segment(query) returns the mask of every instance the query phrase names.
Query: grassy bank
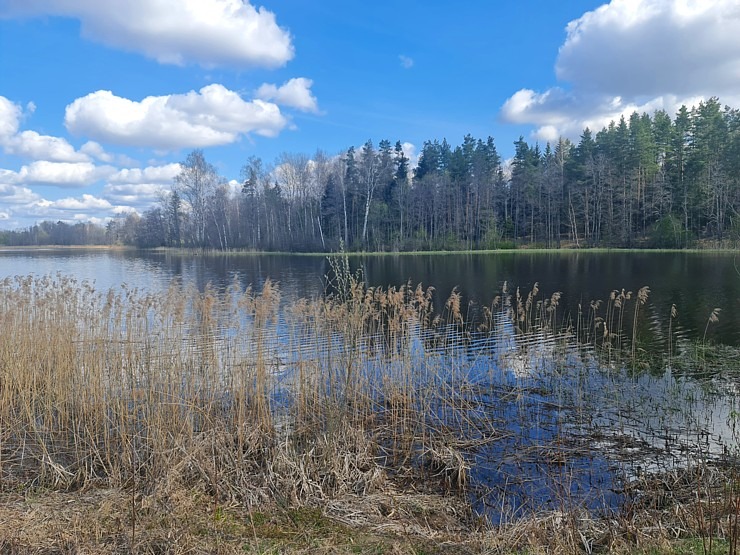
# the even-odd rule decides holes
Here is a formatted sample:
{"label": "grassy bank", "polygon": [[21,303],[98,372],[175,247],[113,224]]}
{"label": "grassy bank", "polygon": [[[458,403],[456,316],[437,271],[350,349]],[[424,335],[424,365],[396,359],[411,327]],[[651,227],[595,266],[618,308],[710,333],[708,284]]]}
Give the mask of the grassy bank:
{"label": "grassy bank", "polygon": [[[506,255],[531,254],[584,253],[717,253],[737,254],[738,249],[734,247],[719,247],[707,245],[703,247],[678,249],[654,248],[615,248],[595,247],[591,248],[570,246],[566,246],[559,248],[546,248],[527,246],[509,249],[449,250],[396,251],[341,251],[342,256],[355,257],[418,256],[477,255]],[[162,247],[150,251],[187,255],[199,254],[213,256],[247,256],[264,255],[327,257],[327,252],[256,251],[252,250],[230,250],[226,251],[216,250],[185,249]]]}
{"label": "grassy bank", "polygon": [[[200,292],[174,285],[161,296],[124,288],[101,292],[63,276],[7,279],[0,284],[0,540],[5,552],[231,552],[466,553],[681,552],[698,539],[703,553],[718,546],[735,554],[739,515],[737,467],[698,452],[681,471],[625,475],[605,487],[621,489],[619,505],[595,510],[563,487],[576,482],[576,472],[601,476],[581,466],[583,449],[608,427],[597,427],[584,372],[593,372],[612,388],[601,395],[619,394],[637,352],[625,322],[639,319],[649,291],[618,292],[576,322],[558,313],[559,296],[503,291],[472,323],[455,292],[442,308],[432,306],[432,291],[410,286],[372,290],[338,266],[331,296],[282,305],[278,288],[268,281],[260,291],[238,289]],[[549,505],[513,503],[520,489],[481,491],[479,455],[487,452],[514,459],[512,469],[536,466],[552,500]],[[507,507],[509,517],[497,524],[474,506],[481,497]],[[527,425],[554,431],[533,440],[522,431]],[[640,413],[625,413],[621,404],[615,422],[624,427]],[[606,439],[615,443],[638,440],[622,432]],[[510,381],[512,367],[520,367],[526,376]],[[576,438],[574,424],[591,435]]]}
{"label": "grassy bank", "polygon": [[[241,507],[227,506],[215,511],[209,509],[210,498],[190,489],[162,504],[160,499],[142,498],[145,507],[137,514],[137,536],[131,537],[132,522],[128,507],[130,500],[128,491],[96,489],[80,492],[28,492],[23,495],[5,493],[0,500],[0,549],[4,553],[222,553],[226,554],[249,553],[271,555],[283,553],[368,554],[500,554],[504,555],[531,554],[613,553],[647,555],[718,555],[731,553],[730,542],[724,539],[715,539],[710,549],[698,532],[687,530],[678,538],[668,530],[656,530],[661,523],[653,521],[650,526],[634,524],[627,528],[623,537],[597,544],[591,541],[595,533],[600,540],[599,524],[583,520],[576,529],[570,520],[559,514],[548,515],[499,530],[459,529],[453,516],[424,496],[404,495],[388,496],[386,502],[407,513],[386,517],[371,513],[357,520],[331,514],[332,508],[300,508],[286,509],[266,507],[250,512]],[[347,503],[347,513],[361,515],[363,502]]]}
{"label": "grassy bank", "polygon": [[114,250],[118,251],[133,250],[137,250],[135,247],[119,245],[43,245],[21,246],[16,246],[0,245],[0,251],[18,251],[41,250]]}
{"label": "grassy bank", "polygon": [[[680,249],[658,248],[620,248],[564,246],[560,248],[547,248],[524,245],[512,249],[440,250],[402,251],[342,251],[342,256],[355,257],[416,256],[477,255],[555,254],[560,253],[673,253],[717,253],[738,254],[738,249],[734,246],[716,246],[708,244],[704,246]],[[156,252],[189,256],[197,255],[202,256],[238,257],[275,255],[284,256],[326,257],[328,252],[262,251],[233,249],[227,250],[188,248],[157,247],[143,250],[150,252]],[[140,249],[134,246],[120,245],[48,245],[14,246],[0,245],[0,251],[59,250],[102,250],[135,251]]]}

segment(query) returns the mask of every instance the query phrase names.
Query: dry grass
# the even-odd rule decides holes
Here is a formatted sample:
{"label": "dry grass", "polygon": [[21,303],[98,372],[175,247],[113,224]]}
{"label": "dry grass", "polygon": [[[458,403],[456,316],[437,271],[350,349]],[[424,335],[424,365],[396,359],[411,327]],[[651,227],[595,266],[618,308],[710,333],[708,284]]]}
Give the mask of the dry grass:
{"label": "dry grass", "polygon": [[[0,286],[0,449],[0,491],[27,494],[35,491],[75,500],[74,505],[94,505],[102,520],[118,522],[120,536],[136,547],[157,528],[168,542],[186,533],[172,529],[189,514],[204,514],[193,503],[204,503],[212,515],[232,506],[248,513],[267,508],[278,512],[326,505],[331,500],[339,519],[349,519],[340,501],[355,496],[369,508],[374,495],[395,491],[395,483],[410,483],[431,470],[448,478],[427,494],[428,501],[464,486],[464,462],[449,445],[443,457],[436,457],[452,432],[426,414],[433,392],[413,378],[404,346],[412,321],[426,318],[430,296],[420,289],[366,290],[354,282],[347,298],[299,302],[282,312],[278,288],[268,281],[259,293],[239,290],[197,292],[174,286],[162,297],[126,289],[99,293],[87,284],[58,276],[6,279]],[[41,534],[24,524],[9,545],[31,545],[29,537],[45,537],[57,546],[66,545],[65,533],[111,537],[112,530],[83,532],[85,516],[69,515]],[[380,377],[367,374],[363,361],[371,350],[395,361],[394,370]],[[103,492],[110,492],[115,516],[105,517]],[[360,519],[383,513],[381,509],[370,508]],[[152,523],[151,515],[160,515],[170,523]],[[32,508],[19,522],[34,520]],[[471,515],[458,510],[459,523]],[[428,470],[419,461],[433,459]]]}
{"label": "dry grass", "polygon": [[[131,536],[131,514],[127,509],[128,493],[120,490],[93,489],[85,492],[50,492],[22,497],[5,493],[0,500],[0,553],[173,553],[412,553],[416,552],[443,553],[445,546],[453,552],[469,552],[449,507],[454,505],[433,497],[384,495],[365,498],[349,496],[332,501],[324,510],[312,508],[281,509],[271,504],[250,512],[237,505],[224,505],[213,511],[208,493],[195,489],[177,488],[165,494],[161,492],[140,497],[137,515],[137,535]],[[451,532],[444,532],[444,526],[450,526]]]}
{"label": "dry grass", "polygon": [[[366,288],[360,279],[339,272],[338,288],[328,298],[282,303],[277,285],[267,281],[260,292],[233,286],[224,291],[197,291],[174,284],[165,294],[158,295],[127,289],[103,292],[65,277],[18,277],[0,282],[0,542],[0,552],[179,553],[378,552],[531,552],[566,553],[640,545],[640,531],[667,521],[665,515],[627,521],[594,520],[580,511],[533,515],[490,532],[473,513],[468,495],[472,451],[499,438],[503,427],[476,404],[476,384],[469,381],[454,357],[458,343],[471,340],[472,316],[465,313],[457,290],[435,316],[431,290],[407,285],[396,288]],[[596,302],[582,321],[558,323],[559,293],[538,301],[538,287],[527,295],[502,293],[474,324],[486,334],[505,332],[584,339],[610,355],[621,349],[623,323],[631,293],[614,291],[601,316]],[[686,533],[731,534],[716,527],[733,521],[727,509],[721,518],[682,528]],[[633,321],[648,298],[646,287],[636,297]],[[421,366],[416,351],[422,344],[426,353]],[[654,538],[669,540],[671,532],[659,531]],[[649,515],[643,506],[634,514]]]}

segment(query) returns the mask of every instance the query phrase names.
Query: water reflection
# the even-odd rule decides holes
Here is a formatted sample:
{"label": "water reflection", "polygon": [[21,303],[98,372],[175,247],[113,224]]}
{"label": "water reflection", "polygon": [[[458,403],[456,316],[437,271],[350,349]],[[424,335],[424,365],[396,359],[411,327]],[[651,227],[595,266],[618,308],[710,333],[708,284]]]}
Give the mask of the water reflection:
{"label": "water reflection", "polygon": [[[275,409],[289,416],[297,377],[306,370],[313,372],[322,398],[341,399],[333,389],[362,383],[378,415],[397,409],[389,397],[399,386],[411,401],[424,403],[411,412],[412,418],[428,419],[425,430],[459,432],[460,448],[470,466],[470,489],[476,507],[497,522],[545,509],[587,508],[592,511],[609,510],[620,504],[625,483],[641,472],[666,470],[691,461],[738,452],[737,436],[729,421],[739,408],[731,384],[634,372],[611,359],[600,359],[596,349],[574,336],[573,327],[533,326],[531,331],[518,317],[518,308],[503,299],[483,332],[471,324],[470,319],[451,316],[435,326],[409,312],[393,333],[367,331],[368,321],[360,320],[355,328],[343,326],[353,314],[338,310],[332,328],[326,312],[307,310],[298,316],[272,302],[264,311],[234,310],[233,303],[223,303],[223,320],[196,317],[180,330],[165,318],[156,322],[147,310],[140,319],[147,351],[163,347],[168,355],[185,351],[197,368],[206,368],[212,381],[194,381],[191,385],[209,388],[225,403],[229,403],[228,373],[265,360],[271,369]],[[176,279],[185,287],[173,293],[172,303],[211,283],[218,290],[238,282],[239,290],[252,283],[259,290],[270,276],[281,281],[286,300],[320,295],[327,261],[319,257],[258,256],[254,257],[187,257],[158,253],[43,253],[2,255],[3,272],[17,274],[61,272],[74,274],[78,280],[95,280],[99,289],[126,284],[155,294]],[[542,282],[542,288],[561,289],[583,302],[591,278],[580,273],[600,269],[594,260],[575,257],[571,265],[556,256],[486,257],[467,255],[459,257],[384,257],[360,259],[370,283],[404,282],[403,274],[389,275],[394,258],[401,272],[414,270],[413,261],[441,286],[440,299],[446,298],[450,280],[466,280],[456,284],[472,298],[488,299],[499,291],[498,280],[529,288],[539,268],[562,268],[579,283]],[[649,325],[664,329],[660,305],[644,309]],[[423,462],[431,448],[424,443],[419,462],[438,474],[438,462]],[[373,313],[372,324],[390,316],[381,311]],[[618,262],[629,271],[636,270],[634,260]],[[387,441],[381,443],[389,458],[393,456]],[[734,295],[737,283],[722,284]],[[581,286],[581,298],[569,291]],[[524,265],[515,272],[505,264]],[[196,311],[198,300],[191,301],[190,311]],[[175,378],[190,379],[187,371]],[[687,271],[686,260],[679,267]]]}
{"label": "water reflection", "polygon": [[[463,294],[463,307],[471,303],[476,306],[488,304],[506,281],[513,293],[519,287],[525,296],[537,281],[544,296],[560,290],[563,294],[562,309],[575,317],[580,308],[585,311],[593,299],[606,300],[613,290],[636,291],[647,284],[651,292],[640,332],[647,344],[655,340],[654,348],[665,349],[671,305],[676,304],[679,313],[670,330],[680,338],[702,337],[710,313],[716,306],[723,309],[718,323],[709,326],[708,339],[740,346],[740,277],[735,253],[577,252],[422,255],[386,255],[349,258],[352,269],[361,268],[370,286],[400,285],[409,281],[435,287],[435,305],[440,309],[455,286]],[[11,275],[63,273],[94,282],[100,290],[125,284],[151,291],[164,291],[174,277],[203,291],[208,282],[217,288],[226,288],[236,279],[244,287],[251,285],[259,288],[268,278],[278,283],[284,298],[312,298],[322,295],[329,267],[325,257],[266,254],[242,255],[188,255],[160,252],[121,250],[0,250],[0,278]]]}

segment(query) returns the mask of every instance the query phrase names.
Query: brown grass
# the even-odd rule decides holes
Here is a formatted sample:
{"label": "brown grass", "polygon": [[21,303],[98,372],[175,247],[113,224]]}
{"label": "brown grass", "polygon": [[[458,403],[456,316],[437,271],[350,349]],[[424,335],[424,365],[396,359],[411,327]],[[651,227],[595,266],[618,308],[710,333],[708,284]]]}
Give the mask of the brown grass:
{"label": "brown grass", "polygon": [[[182,492],[202,492],[212,514],[235,505],[248,512],[266,507],[281,510],[320,506],[352,495],[368,499],[430,471],[418,462],[426,457],[434,460],[434,472],[448,477],[428,492],[430,498],[464,487],[464,460],[445,439],[453,433],[421,413],[428,405],[432,390],[414,386],[403,344],[413,320],[425,319],[431,296],[419,288],[367,289],[354,282],[347,300],[299,301],[285,311],[282,319],[278,286],[268,281],[259,293],[234,287],[219,293],[209,289],[202,293],[174,286],[161,297],[125,288],[100,294],[89,285],[58,276],[6,279],[0,286],[0,419],[0,492],[72,492],[114,492],[121,530],[133,547],[152,525],[146,511],[169,515],[183,503]],[[363,370],[363,353],[380,350],[401,363],[381,379],[370,379]],[[168,500],[177,491],[177,504]]]}
{"label": "brown grass", "polygon": [[[558,554],[600,547],[618,551],[640,540],[640,530],[668,520],[596,521],[578,512],[531,516],[492,532],[473,514],[468,498],[471,450],[497,438],[502,426],[476,411],[467,392],[475,389],[441,352],[470,333],[457,290],[435,317],[431,290],[418,287],[367,288],[359,279],[347,278],[338,291],[326,298],[282,303],[278,286],[268,281],[259,292],[233,285],[224,291],[198,291],[175,284],[161,296],[124,287],[105,292],[63,276],[46,277],[17,277],[0,283],[0,552],[178,553],[299,552],[367,552],[502,552],[507,549]],[[506,291],[485,310],[478,326],[491,334],[505,326],[527,333],[573,336],[557,322],[558,293],[539,301],[537,288],[527,295],[508,299]],[[609,353],[620,345],[623,317],[632,293],[614,292],[601,317],[597,303],[577,333]],[[419,340],[430,348],[422,371],[411,351]],[[681,530],[717,534],[715,529],[694,525]],[[640,306],[648,300],[646,287],[635,296]],[[671,539],[667,527],[654,537]],[[714,523],[733,522],[726,513]]]}

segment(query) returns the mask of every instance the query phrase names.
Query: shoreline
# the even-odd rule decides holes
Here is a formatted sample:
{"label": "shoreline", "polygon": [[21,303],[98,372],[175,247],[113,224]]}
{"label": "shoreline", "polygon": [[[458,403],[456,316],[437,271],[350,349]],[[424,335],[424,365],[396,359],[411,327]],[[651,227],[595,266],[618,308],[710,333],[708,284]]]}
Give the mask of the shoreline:
{"label": "shoreline", "polygon": [[0,252],[81,251],[121,251],[170,254],[193,256],[226,257],[233,256],[281,256],[314,257],[342,256],[353,257],[386,257],[390,256],[405,257],[421,256],[490,255],[553,254],[607,254],[640,253],[653,254],[657,253],[690,254],[702,253],[733,254],[740,253],[740,248],[724,247],[704,247],[680,249],[650,248],[610,248],[606,247],[580,248],[569,247],[549,248],[522,247],[513,249],[459,250],[401,251],[341,251],[313,252],[232,250],[162,247],[144,249],[127,245],[45,245],[11,246],[0,245]]}
{"label": "shoreline", "polygon": [[0,252],[7,251],[23,252],[24,251],[37,251],[60,250],[95,250],[104,251],[108,250],[113,251],[133,251],[140,250],[135,247],[120,245],[41,245],[19,246],[12,246],[0,245]]}
{"label": "shoreline", "polygon": [[[301,553],[351,553],[358,554],[399,553],[456,554],[499,553],[503,555],[583,552],[650,555],[728,554],[737,538],[737,499],[713,497],[721,471],[707,467],[694,473],[646,476],[634,484],[630,503],[620,512],[594,517],[573,506],[526,516],[514,522],[493,526],[466,512],[460,497],[441,493],[398,490],[394,487],[367,495],[350,493],[309,506],[287,507],[275,500],[249,506],[213,497],[201,483],[194,486],[161,484],[152,491],[132,492],[124,488],[91,487],[76,491],[58,491],[40,488],[32,492],[0,491],[0,550],[11,553],[66,552],[107,553],[133,552]],[[692,482],[706,472],[703,483]]]}

